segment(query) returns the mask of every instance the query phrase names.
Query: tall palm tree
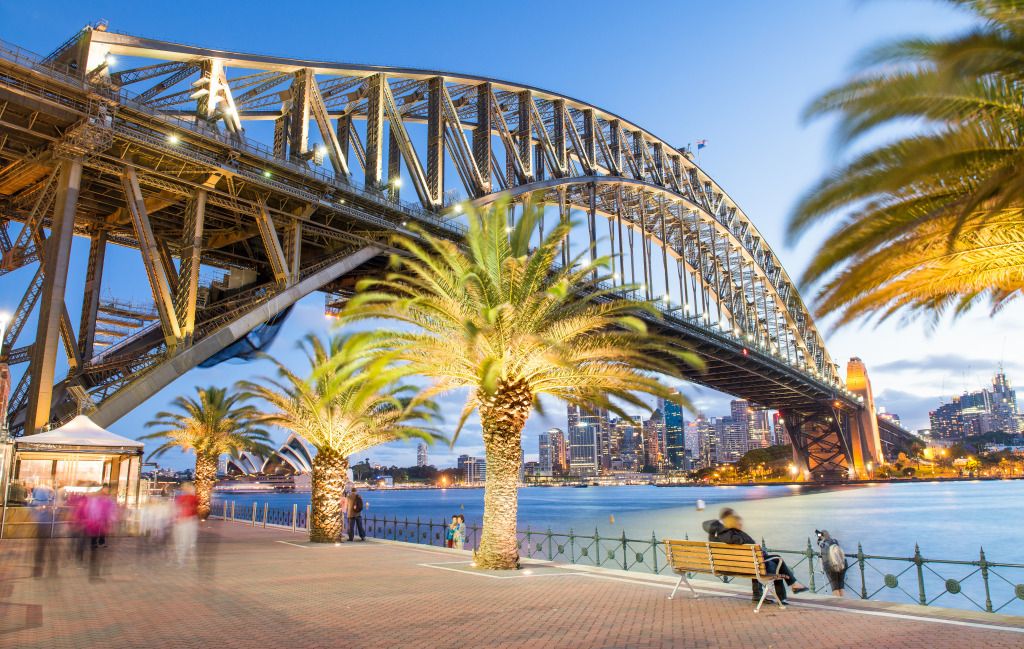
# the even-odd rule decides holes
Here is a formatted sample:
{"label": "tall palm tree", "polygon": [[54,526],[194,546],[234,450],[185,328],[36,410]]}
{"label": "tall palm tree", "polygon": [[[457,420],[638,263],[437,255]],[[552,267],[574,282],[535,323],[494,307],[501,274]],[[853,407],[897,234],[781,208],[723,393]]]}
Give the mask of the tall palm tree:
{"label": "tall palm tree", "polygon": [[342,534],[341,501],[348,470],[348,457],[354,453],[397,439],[420,438],[430,442],[444,438],[428,425],[435,421],[438,409],[431,401],[416,397],[416,387],[399,383],[412,374],[410,368],[394,364],[396,353],[381,348],[381,334],[363,332],[349,335],[334,335],[324,340],[311,333],[298,343],[308,359],[310,373],[301,377],[276,359],[278,379],[263,378],[256,382],[240,382],[240,387],[271,405],[272,410],[259,417],[261,422],[278,426],[301,436],[317,450],[312,469],[310,540],[314,542],[337,542]]}
{"label": "tall palm tree", "polygon": [[802,198],[790,220],[790,234],[797,235],[842,210],[849,212],[819,249],[802,278],[809,283],[821,282],[817,315],[839,312],[838,325],[872,314],[940,317],[951,308],[958,315],[987,300],[995,311],[1024,288],[1024,8],[1019,0],[942,0],[975,16],[977,24],[962,34],[941,40],[909,39],[883,45],[866,54],[854,78],[820,97],[805,111],[807,119],[835,113],[838,117],[837,144],[846,146],[879,127],[914,121],[921,127],[909,135],[869,149],[834,169]]}
{"label": "tall palm tree", "polygon": [[209,516],[212,489],[215,483],[219,456],[226,453],[237,458],[241,452],[248,451],[268,455],[273,451],[267,444],[271,440],[265,431],[257,427],[256,420],[259,413],[252,405],[241,405],[247,398],[245,394],[229,393],[228,389],[212,387],[204,388],[196,387],[197,398],[178,396],[172,403],[180,412],[158,412],[154,420],[147,422],[146,427],[158,427],[162,429],[139,439],[163,439],[164,443],[152,452],[149,457],[158,457],[173,448],[195,451],[196,461],[194,480],[198,505],[197,512],[200,519],[204,520]]}
{"label": "tall palm tree", "polygon": [[656,373],[679,377],[679,363],[700,364],[695,356],[648,332],[638,313],[656,313],[649,303],[617,298],[615,292],[599,285],[610,260],[603,258],[590,265],[579,258],[567,269],[554,266],[571,225],[565,222],[554,228],[534,251],[529,245],[542,214],[528,204],[514,229],[507,226],[507,205],[498,205],[485,212],[468,211],[469,232],[463,245],[419,232],[425,245],[404,236],[395,241],[409,256],[392,260],[400,269],[383,280],[365,280],[341,317],[349,319],[382,318],[410,325],[408,329],[390,332],[392,348],[411,370],[433,379],[428,396],[464,387],[470,390],[459,421],[459,430],[473,411],[479,411],[487,464],[484,527],[476,563],[484,568],[509,569],[518,566],[516,523],[522,429],[533,408],[540,409],[539,395],[548,394],[591,411],[604,407],[626,418],[617,401],[648,407],[634,392],[644,392],[682,403],[682,399],[659,383]]}

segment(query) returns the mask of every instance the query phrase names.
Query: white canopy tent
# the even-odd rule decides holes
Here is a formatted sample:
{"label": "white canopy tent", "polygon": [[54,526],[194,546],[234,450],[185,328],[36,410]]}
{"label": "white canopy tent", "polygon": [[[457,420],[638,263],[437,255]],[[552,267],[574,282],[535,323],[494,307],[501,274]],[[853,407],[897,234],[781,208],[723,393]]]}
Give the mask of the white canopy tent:
{"label": "white canopy tent", "polygon": [[78,446],[104,448],[138,448],[140,453],[144,443],[119,436],[100,427],[85,415],[79,415],[63,426],[50,431],[22,437],[16,440],[16,447],[21,448],[37,447],[41,445],[60,447]]}

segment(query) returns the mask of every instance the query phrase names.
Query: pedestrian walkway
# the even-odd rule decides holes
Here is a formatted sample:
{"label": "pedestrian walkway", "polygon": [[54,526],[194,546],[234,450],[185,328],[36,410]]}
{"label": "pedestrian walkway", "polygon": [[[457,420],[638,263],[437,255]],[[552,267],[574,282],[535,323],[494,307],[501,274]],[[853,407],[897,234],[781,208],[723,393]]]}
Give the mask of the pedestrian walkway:
{"label": "pedestrian walkway", "polygon": [[197,556],[182,569],[168,564],[159,554],[136,552],[136,539],[110,539],[101,580],[90,580],[87,571],[65,558],[54,576],[32,577],[32,547],[28,541],[0,540],[0,647],[63,649],[215,647],[224,648],[477,648],[481,647],[590,648],[757,647],[815,649],[873,647],[927,649],[942,647],[1014,648],[1024,647],[1024,618],[810,596],[793,597],[784,611],[769,603],[755,615],[748,584],[695,583],[702,596],[696,600],[683,590],[668,601],[673,578],[529,561],[521,571],[497,573],[472,568],[470,553],[380,540],[316,546],[290,531],[254,528],[235,523],[208,522],[201,529]]}

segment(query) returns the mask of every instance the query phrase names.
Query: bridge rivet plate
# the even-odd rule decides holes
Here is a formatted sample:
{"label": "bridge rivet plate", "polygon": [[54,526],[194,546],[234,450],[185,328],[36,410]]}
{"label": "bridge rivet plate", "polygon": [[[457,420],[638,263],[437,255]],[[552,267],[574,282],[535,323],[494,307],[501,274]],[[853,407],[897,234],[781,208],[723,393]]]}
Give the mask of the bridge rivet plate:
{"label": "bridge rivet plate", "polygon": [[884,582],[886,586],[890,588],[894,588],[898,587],[898,579],[895,575],[891,574],[887,574],[884,578]]}

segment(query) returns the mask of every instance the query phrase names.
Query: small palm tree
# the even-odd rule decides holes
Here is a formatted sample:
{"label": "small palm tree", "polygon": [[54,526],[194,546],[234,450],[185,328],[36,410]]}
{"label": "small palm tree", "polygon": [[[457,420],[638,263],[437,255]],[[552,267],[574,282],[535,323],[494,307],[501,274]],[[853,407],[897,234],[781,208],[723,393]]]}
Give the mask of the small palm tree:
{"label": "small palm tree", "polygon": [[417,398],[415,386],[399,384],[412,373],[409,367],[394,364],[396,353],[381,348],[381,335],[373,333],[358,333],[350,335],[334,335],[324,341],[311,333],[298,343],[308,359],[310,374],[302,378],[276,360],[278,380],[263,377],[259,382],[240,382],[240,387],[269,404],[273,409],[260,417],[261,422],[278,426],[301,436],[318,451],[313,460],[311,504],[310,540],[314,542],[337,542],[342,534],[342,499],[351,455],[377,445],[403,438],[420,438],[432,442],[443,437],[429,425],[437,418],[437,407],[431,401]]}
{"label": "small palm tree", "polygon": [[160,431],[144,436],[139,439],[164,439],[164,443],[152,452],[149,457],[158,457],[173,448],[196,452],[196,463],[194,479],[198,504],[198,515],[202,521],[209,517],[211,494],[215,481],[219,456],[226,453],[237,458],[241,452],[248,451],[268,456],[273,450],[266,444],[271,441],[267,433],[255,424],[259,413],[252,405],[241,405],[248,397],[238,393],[229,393],[227,389],[214,387],[196,388],[198,398],[178,397],[171,403],[181,412],[159,412],[154,420],[147,423],[146,427],[161,427]]}
{"label": "small palm tree", "polygon": [[807,109],[807,118],[836,113],[839,117],[838,140],[844,146],[880,126],[909,121],[922,125],[920,131],[869,149],[833,170],[801,199],[790,222],[790,234],[797,235],[844,209],[850,212],[820,248],[803,276],[804,282],[822,282],[817,305],[818,316],[838,312],[840,325],[870,314],[940,317],[948,309],[959,315],[985,300],[995,309],[1020,294],[1024,284],[1024,50],[1024,13],[1016,0],[944,0],[975,15],[979,22],[965,33],[940,40],[910,39],[880,46],[863,58],[864,67],[848,82],[826,93]]}
{"label": "small palm tree", "polygon": [[396,241],[410,256],[392,261],[402,269],[383,280],[364,280],[343,315],[344,319],[383,318],[411,325],[408,330],[390,332],[392,348],[411,370],[433,379],[428,396],[459,388],[469,388],[458,429],[475,410],[480,414],[487,461],[484,526],[476,564],[489,569],[514,569],[518,564],[516,529],[518,479],[521,459],[521,432],[532,408],[540,409],[539,395],[547,394],[590,411],[604,407],[626,418],[615,398],[638,407],[649,407],[633,393],[644,392],[682,403],[682,399],[657,381],[657,373],[678,377],[680,363],[700,364],[696,358],[665,339],[649,334],[638,313],[657,313],[648,303],[622,299],[599,283],[610,278],[599,273],[610,266],[608,258],[585,264],[580,257],[568,269],[554,266],[571,225],[564,222],[551,231],[536,250],[530,251],[530,241],[542,214],[529,204],[514,228],[507,227],[507,206],[499,204],[484,212],[468,211],[469,230],[464,246],[420,232],[425,245],[403,237]]}

